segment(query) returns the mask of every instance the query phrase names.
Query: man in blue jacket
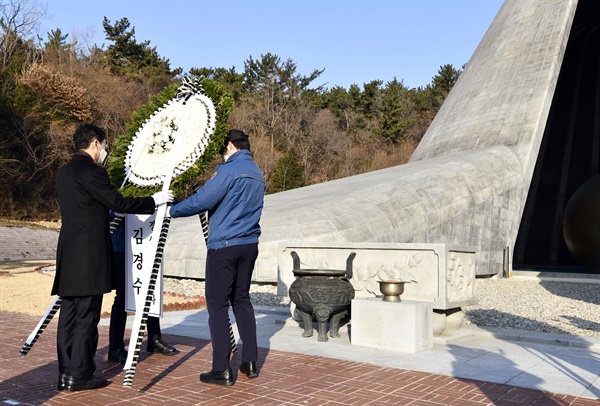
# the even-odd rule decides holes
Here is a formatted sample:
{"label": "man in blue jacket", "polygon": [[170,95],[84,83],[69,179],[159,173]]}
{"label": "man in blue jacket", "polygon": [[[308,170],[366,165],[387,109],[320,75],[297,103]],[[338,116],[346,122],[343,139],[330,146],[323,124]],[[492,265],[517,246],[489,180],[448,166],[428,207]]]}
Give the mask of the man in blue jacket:
{"label": "man in blue jacket", "polygon": [[258,253],[258,241],[261,231],[259,224],[263,206],[265,183],[263,175],[251,157],[249,139],[242,130],[230,130],[222,151],[225,162],[216,168],[210,180],[192,196],[171,207],[169,212],[171,217],[183,217],[195,215],[208,211],[209,225],[206,265],[206,296],[213,353],[212,371],[200,374],[200,381],[207,383],[229,386],[235,384],[230,364],[231,344],[229,337],[229,327],[228,310],[231,303],[243,345],[240,372],[246,374],[248,378],[258,377],[257,360],[257,345],[255,316],[249,293],[252,273]]}

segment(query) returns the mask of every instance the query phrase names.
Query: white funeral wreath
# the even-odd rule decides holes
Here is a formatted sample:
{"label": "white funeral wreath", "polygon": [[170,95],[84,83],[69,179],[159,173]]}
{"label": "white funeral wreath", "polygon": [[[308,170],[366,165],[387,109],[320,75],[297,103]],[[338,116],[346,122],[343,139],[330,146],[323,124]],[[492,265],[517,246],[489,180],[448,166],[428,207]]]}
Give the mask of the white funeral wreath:
{"label": "white funeral wreath", "polygon": [[[168,168],[173,167],[173,176],[177,176],[191,167],[203,154],[215,129],[216,123],[216,113],[213,102],[203,92],[200,82],[196,79],[184,77],[177,94],[174,98],[160,108],[145,122],[132,139],[125,157],[125,174],[133,184],[141,186],[153,186],[162,184],[170,173]],[[179,138],[177,148],[173,149],[176,137]],[[171,153],[177,154],[174,158]]]}

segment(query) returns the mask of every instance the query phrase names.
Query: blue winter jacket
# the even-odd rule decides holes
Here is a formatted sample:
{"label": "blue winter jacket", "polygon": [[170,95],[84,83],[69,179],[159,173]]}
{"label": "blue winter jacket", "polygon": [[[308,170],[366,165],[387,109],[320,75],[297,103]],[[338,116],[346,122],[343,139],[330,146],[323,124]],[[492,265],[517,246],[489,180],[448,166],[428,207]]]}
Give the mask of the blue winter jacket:
{"label": "blue winter jacket", "polygon": [[265,181],[262,173],[252,158],[248,150],[238,150],[225,162],[216,168],[210,180],[192,196],[171,207],[170,212],[172,217],[185,217],[199,214],[208,210],[209,224],[207,249],[218,249],[230,246],[258,243],[258,239],[261,233],[259,222],[262,212],[265,189]]}

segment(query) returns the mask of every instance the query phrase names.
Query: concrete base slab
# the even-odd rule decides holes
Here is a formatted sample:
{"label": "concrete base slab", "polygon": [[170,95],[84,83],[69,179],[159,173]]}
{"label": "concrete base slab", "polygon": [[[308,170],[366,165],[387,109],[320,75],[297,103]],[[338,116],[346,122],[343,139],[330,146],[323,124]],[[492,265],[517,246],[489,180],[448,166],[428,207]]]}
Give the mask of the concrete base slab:
{"label": "concrete base slab", "polygon": [[351,343],[355,345],[394,350],[412,353],[432,348],[433,342],[432,303],[413,301],[389,302],[384,301],[380,298],[373,298],[369,299],[353,299],[351,306]]}
{"label": "concrete base slab", "polygon": [[475,332],[472,330],[462,328],[457,330],[442,334],[438,336],[434,336],[433,339],[434,344],[439,344],[443,345],[453,343],[475,335]]}

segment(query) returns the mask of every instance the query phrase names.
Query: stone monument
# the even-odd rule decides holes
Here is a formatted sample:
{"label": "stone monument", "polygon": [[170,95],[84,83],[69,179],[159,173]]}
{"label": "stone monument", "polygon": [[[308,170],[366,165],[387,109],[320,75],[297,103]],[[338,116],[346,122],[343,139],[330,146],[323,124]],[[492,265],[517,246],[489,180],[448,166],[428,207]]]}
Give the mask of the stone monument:
{"label": "stone monument", "polygon": [[[556,130],[561,121],[555,118],[560,106],[568,107],[573,99],[563,100],[557,89],[568,88],[589,69],[594,76],[598,70],[597,56],[591,69],[586,68],[585,44],[597,44],[598,6],[595,0],[552,0],[538,1],[506,0],[408,163],[404,165],[266,196],[261,226],[260,252],[254,276],[256,281],[277,282],[278,273],[292,272],[291,268],[284,270],[278,260],[282,247],[303,244],[318,247],[321,243],[358,244],[423,243],[475,247],[476,275],[495,275],[512,266],[513,259],[527,265],[528,252],[533,252],[535,244],[516,244],[517,238],[529,242],[561,234],[562,210],[561,204],[576,187],[569,187],[566,176],[555,194],[546,192],[555,202],[545,218],[557,231],[538,233],[531,209],[546,179],[543,167],[536,168],[541,157],[561,157],[575,148],[576,141],[585,139],[600,140],[600,132],[576,125],[574,116],[569,122],[573,124],[554,135],[547,126],[551,122]],[[203,238],[196,219],[174,219],[165,252],[165,274],[202,278],[204,266]],[[571,140],[572,149],[558,147],[558,153],[542,149],[546,139],[567,139]],[[591,144],[587,149],[594,152],[595,166],[580,178],[580,185],[598,171],[598,147],[594,151]],[[551,262],[552,246],[560,243],[552,239],[543,253]],[[569,165],[554,170],[569,174]],[[575,65],[562,80],[561,71]],[[584,82],[578,88],[582,93],[586,86]]]}

